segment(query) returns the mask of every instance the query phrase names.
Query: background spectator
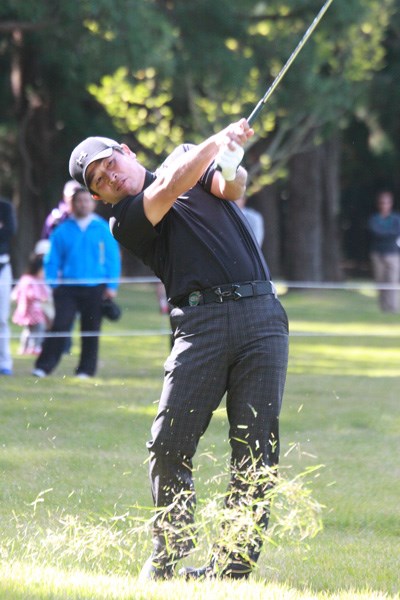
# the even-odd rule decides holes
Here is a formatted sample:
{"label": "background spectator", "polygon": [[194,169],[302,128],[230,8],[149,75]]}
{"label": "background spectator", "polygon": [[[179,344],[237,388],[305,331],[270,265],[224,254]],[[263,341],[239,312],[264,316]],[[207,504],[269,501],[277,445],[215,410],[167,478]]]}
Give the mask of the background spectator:
{"label": "background spectator", "polygon": [[52,210],[47,217],[43,226],[41,236],[42,239],[48,239],[56,227],[67,219],[72,213],[72,198],[75,191],[80,187],[78,183],[73,180],[70,180],[65,183],[63,190],[63,195],[57,207]]}
{"label": "background spectator", "polygon": [[43,340],[43,335],[45,331],[50,325],[48,312],[44,309],[49,302],[52,296],[51,291],[48,286],[44,284],[43,277],[43,258],[33,253],[29,261],[27,271],[22,276],[13,290],[12,294],[12,298],[17,304],[12,318],[12,322],[24,328],[21,332],[19,354],[32,354],[36,355],[40,354]]}
{"label": "background spectator", "polygon": [[253,232],[260,247],[261,247],[264,239],[264,221],[263,216],[259,212],[254,209],[247,206],[247,197],[243,196],[235,202],[240,208],[245,216]]}
{"label": "background spectator", "polygon": [[[400,279],[400,250],[399,246],[400,238],[400,214],[393,211],[393,194],[389,191],[383,191],[378,194],[377,201],[377,212],[370,217],[368,224],[368,228],[371,235],[371,261],[374,279],[377,283],[398,284]],[[385,312],[399,312],[399,292],[395,289],[379,289],[379,305],[381,310]]]}
{"label": "background spectator", "polygon": [[[94,202],[89,192],[81,188],[72,197],[73,214],[55,229],[51,237],[50,251],[45,260],[45,270],[46,278],[54,287],[54,294],[55,315],[51,333],[56,334],[68,332],[77,313],[80,312],[81,328],[82,335],[80,358],[75,374],[82,379],[95,375],[97,367],[99,338],[98,334],[101,324],[103,299],[115,297],[120,275],[120,255],[118,246],[110,233],[107,223],[100,217],[94,214]],[[38,357],[32,374],[38,377],[45,377],[56,367],[62,355],[65,344],[65,336],[56,335],[45,338],[41,354]],[[64,283],[54,283],[56,279],[69,280]],[[108,279],[115,280],[106,284],[100,282]]]}
{"label": "background spectator", "polygon": [[9,321],[11,297],[12,272],[10,262],[10,248],[11,240],[16,231],[16,218],[12,203],[5,199],[0,197],[0,375],[12,375],[12,370],[13,364],[10,349],[10,340]]}
{"label": "background spectator", "polygon": [[[58,206],[52,210],[46,218],[45,222],[42,229],[41,238],[38,243],[45,242],[49,242],[49,238],[56,227],[70,217],[72,213],[72,199],[74,192],[78,190],[80,186],[75,180],[70,180],[65,183],[63,190],[63,194]],[[71,352],[72,344],[72,338],[71,335],[65,338],[65,343],[63,351],[64,354],[68,354]],[[71,323],[70,331],[73,329],[74,322]],[[43,254],[48,253],[49,245],[48,248]]]}

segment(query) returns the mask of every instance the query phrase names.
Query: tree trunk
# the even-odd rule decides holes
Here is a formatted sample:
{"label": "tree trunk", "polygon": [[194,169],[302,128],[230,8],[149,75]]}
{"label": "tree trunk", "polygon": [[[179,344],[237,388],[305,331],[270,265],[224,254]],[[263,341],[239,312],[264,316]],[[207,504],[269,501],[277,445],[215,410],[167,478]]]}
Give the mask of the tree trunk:
{"label": "tree trunk", "polygon": [[280,276],[281,272],[281,224],[280,205],[279,190],[277,182],[264,188],[249,199],[248,205],[261,213],[264,220],[265,234],[262,249],[268,265],[272,278]]}
{"label": "tree trunk", "polygon": [[19,171],[13,199],[17,215],[18,231],[14,239],[12,257],[14,277],[19,277],[25,269],[29,255],[33,250],[46,215],[45,208],[42,197],[43,191],[46,187],[46,182],[50,160],[51,137],[50,112],[49,104],[32,89],[28,91],[29,83],[26,76],[28,70],[26,66],[29,62],[24,44],[23,32],[16,28],[13,34],[12,61],[10,77],[14,101],[14,110],[18,124],[17,148]]}
{"label": "tree trunk", "polygon": [[323,202],[322,209],[323,243],[322,247],[323,265],[323,274],[324,280],[331,281],[339,281],[343,279],[342,262],[342,256],[339,225],[340,202],[339,177],[340,143],[338,131],[327,141],[321,146],[320,159],[322,177],[321,181],[322,185],[322,194]]}
{"label": "tree trunk", "polygon": [[289,178],[287,208],[285,223],[285,262],[287,278],[294,281],[321,281],[323,270],[321,250],[322,236],[321,207],[322,203],[321,190],[321,171],[319,167],[319,148],[314,147],[310,150],[294,156],[289,160]]}
{"label": "tree trunk", "polygon": [[295,281],[315,281],[340,280],[342,276],[340,262],[340,247],[338,230],[339,194],[339,141],[336,134],[329,140],[321,144],[313,143],[309,150],[294,156],[289,163],[289,174],[288,197],[285,221],[285,262],[287,279]]}
{"label": "tree trunk", "polygon": [[14,275],[18,277],[24,270],[29,256],[38,240],[46,216],[45,205],[42,198],[43,191],[46,187],[45,182],[48,163],[46,159],[47,155],[48,141],[46,122],[46,112],[39,109],[33,110],[28,109],[20,125],[19,148],[21,169],[18,180],[18,198],[16,202],[18,225],[18,233],[14,241],[13,250],[13,257]]}

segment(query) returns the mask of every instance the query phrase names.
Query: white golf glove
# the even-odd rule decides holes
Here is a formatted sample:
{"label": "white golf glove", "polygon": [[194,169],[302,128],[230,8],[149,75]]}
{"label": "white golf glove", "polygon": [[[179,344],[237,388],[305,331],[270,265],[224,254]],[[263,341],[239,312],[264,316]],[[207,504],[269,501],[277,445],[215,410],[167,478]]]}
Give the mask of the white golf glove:
{"label": "white golf glove", "polygon": [[219,151],[216,157],[215,162],[215,166],[220,170],[225,181],[232,181],[235,179],[237,170],[242,160],[244,153],[243,147],[236,143],[232,142],[235,146],[235,150],[230,150],[227,145],[222,146]]}

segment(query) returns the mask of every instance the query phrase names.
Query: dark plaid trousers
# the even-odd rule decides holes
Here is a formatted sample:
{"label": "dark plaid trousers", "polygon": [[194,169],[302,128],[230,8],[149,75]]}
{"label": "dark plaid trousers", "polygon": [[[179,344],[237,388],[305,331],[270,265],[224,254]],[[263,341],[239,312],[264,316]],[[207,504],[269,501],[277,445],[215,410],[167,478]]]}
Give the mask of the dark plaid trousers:
{"label": "dark plaid trousers", "polygon": [[[102,313],[101,306],[105,286],[102,284],[93,286],[61,285],[55,289],[53,293],[55,309],[55,316],[50,333],[70,332],[76,315],[80,313],[81,332],[94,333],[99,331],[101,327]],[[35,367],[49,373],[56,368],[62,356],[68,337],[46,337],[41,352],[36,361]],[[97,335],[81,337],[81,351],[76,373],[84,373],[91,376],[95,375],[97,367],[99,346],[99,339]]]}
{"label": "dark plaid trousers", "polygon": [[[180,537],[176,527],[180,521],[185,527],[193,521],[195,500],[192,472],[192,460],[201,437],[206,430],[213,413],[219,406],[225,394],[228,420],[232,470],[230,486],[232,490],[231,501],[245,493],[243,482],[234,489],[237,473],[249,468],[249,461],[260,466],[275,467],[279,458],[279,419],[288,361],[288,323],[286,314],[279,300],[273,294],[203,305],[174,308],[170,314],[174,335],[174,345],[165,365],[165,377],[157,415],[154,421],[148,446],[150,454],[150,476],[155,507],[173,506],[177,497],[182,498],[175,515],[172,507],[169,521],[174,523],[175,537],[171,535],[166,544],[166,533],[162,523],[156,522],[153,535],[155,551],[177,559],[187,554],[193,542],[185,536]],[[252,560],[257,561],[260,548],[253,548]],[[265,510],[263,526],[267,526],[269,512]]]}

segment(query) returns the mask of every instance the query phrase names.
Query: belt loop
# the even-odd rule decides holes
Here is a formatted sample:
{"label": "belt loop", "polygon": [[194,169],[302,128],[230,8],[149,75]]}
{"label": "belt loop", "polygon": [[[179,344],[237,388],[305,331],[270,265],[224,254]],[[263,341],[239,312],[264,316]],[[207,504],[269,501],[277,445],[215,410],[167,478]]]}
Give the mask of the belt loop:
{"label": "belt loop", "polygon": [[250,284],[252,288],[253,292],[253,296],[258,296],[257,282],[255,281],[251,281]]}

